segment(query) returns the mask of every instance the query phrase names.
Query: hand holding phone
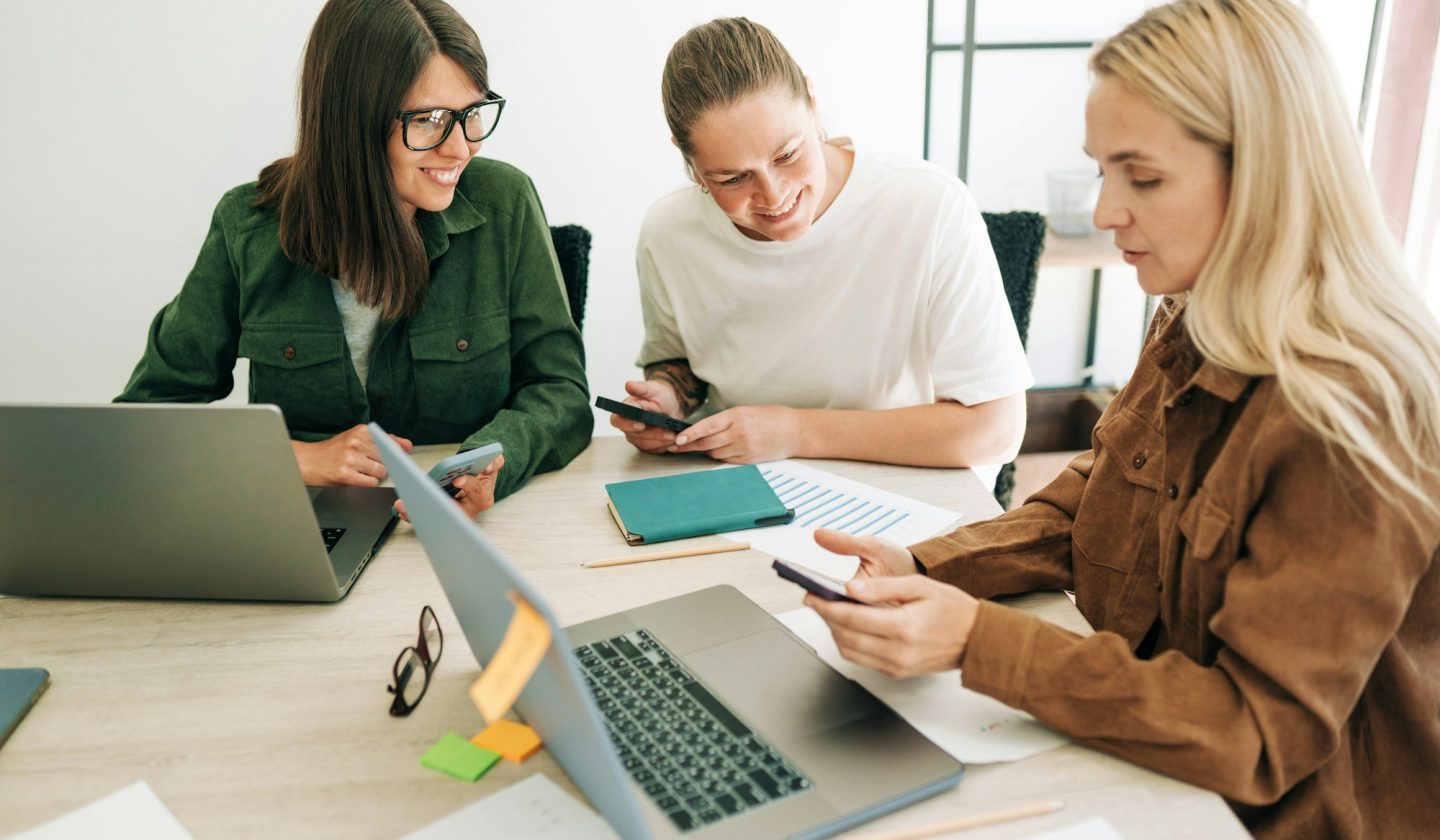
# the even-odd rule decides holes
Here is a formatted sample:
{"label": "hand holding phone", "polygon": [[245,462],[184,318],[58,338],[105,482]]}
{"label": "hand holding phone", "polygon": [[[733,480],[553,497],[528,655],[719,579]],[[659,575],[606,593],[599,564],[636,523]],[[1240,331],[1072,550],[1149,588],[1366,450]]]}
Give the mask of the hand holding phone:
{"label": "hand holding phone", "polygon": [[839,601],[855,603],[863,603],[848,595],[843,583],[805,569],[777,557],[772,563],[772,567],[780,576],[797,584],[813,594],[830,601]]}
{"label": "hand holding phone", "polygon": [[597,395],[595,402],[596,407],[624,417],[654,426],[676,432],[683,431],[692,425],[686,421],[655,412],[648,411],[628,404]]}
{"label": "hand holding phone", "polygon": [[461,475],[478,476],[503,453],[503,445],[497,442],[445,458],[429,470],[428,475],[453,497],[459,492],[452,482]]}

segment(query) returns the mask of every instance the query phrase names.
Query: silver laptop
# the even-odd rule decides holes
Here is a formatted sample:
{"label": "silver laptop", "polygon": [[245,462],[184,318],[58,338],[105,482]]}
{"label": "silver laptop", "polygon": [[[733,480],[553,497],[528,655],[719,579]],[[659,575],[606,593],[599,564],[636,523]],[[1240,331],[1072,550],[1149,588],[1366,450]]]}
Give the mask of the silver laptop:
{"label": "silver laptop", "polygon": [[370,425],[383,458],[478,662],[487,663],[502,640],[514,609],[506,594],[515,589],[551,623],[555,640],[515,705],[518,713],[539,732],[549,750],[591,802],[623,838],[696,836],[704,838],[825,837],[955,786],[964,768],[856,683],[840,676],[771,616],[732,587],[721,585],[561,629],[542,597],[445,494],[374,424]]}
{"label": "silver laptop", "polygon": [[232,406],[157,404],[66,406],[0,404],[0,593],[15,595],[89,596],[300,601],[336,601],[343,597],[393,526],[395,493],[389,488],[307,488],[302,482],[280,409],[269,405]]}

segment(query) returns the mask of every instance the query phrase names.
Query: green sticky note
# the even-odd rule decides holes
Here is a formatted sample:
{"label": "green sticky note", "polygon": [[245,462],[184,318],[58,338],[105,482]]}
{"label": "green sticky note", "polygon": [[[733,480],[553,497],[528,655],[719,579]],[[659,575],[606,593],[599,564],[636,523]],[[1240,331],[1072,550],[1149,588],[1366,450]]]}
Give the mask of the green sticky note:
{"label": "green sticky note", "polygon": [[424,767],[444,773],[468,782],[473,782],[485,774],[501,758],[498,754],[489,750],[476,746],[453,732],[448,732],[421,757],[421,763]]}

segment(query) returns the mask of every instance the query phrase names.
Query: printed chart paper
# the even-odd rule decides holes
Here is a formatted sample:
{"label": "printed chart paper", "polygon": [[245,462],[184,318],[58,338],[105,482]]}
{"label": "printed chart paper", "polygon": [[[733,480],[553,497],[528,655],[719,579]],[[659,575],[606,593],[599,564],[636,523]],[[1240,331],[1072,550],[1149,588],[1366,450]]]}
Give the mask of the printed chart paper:
{"label": "printed chart paper", "polygon": [[479,800],[407,836],[402,840],[470,840],[474,838],[505,838],[514,840],[619,840],[610,826],[597,814],[560,788],[541,773],[537,773],[496,793]]}
{"label": "printed chart paper", "polygon": [[76,838],[104,837],[114,840],[191,840],[191,836],[148,785],[142,780],[38,827],[14,836],[11,840],[72,840]]}
{"label": "printed chart paper", "polygon": [[775,616],[842,675],[861,684],[934,743],[960,761],[968,763],[990,763],[1020,760],[1068,743],[1068,739],[1036,721],[1032,716],[962,686],[958,669],[899,681],[841,658],[830,631],[818,614],[807,607]]}
{"label": "printed chart paper", "polygon": [[906,546],[936,535],[959,518],[960,512],[947,510],[789,460],[758,464],[761,473],[787,507],[796,510],[795,519],[787,525],[743,530],[720,534],[729,539],[749,542],[753,549],[802,565],[841,582],[850,579],[859,566],[856,558],[832,554],[815,544],[812,533],[818,528],[828,528],[856,536],[873,536]]}
{"label": "printed chart paper", "polygon": [[1031,835],[1025,840],[1123,840],[1122,836],[1103,817],[1097,816],[1078,823],[1062,828]]}

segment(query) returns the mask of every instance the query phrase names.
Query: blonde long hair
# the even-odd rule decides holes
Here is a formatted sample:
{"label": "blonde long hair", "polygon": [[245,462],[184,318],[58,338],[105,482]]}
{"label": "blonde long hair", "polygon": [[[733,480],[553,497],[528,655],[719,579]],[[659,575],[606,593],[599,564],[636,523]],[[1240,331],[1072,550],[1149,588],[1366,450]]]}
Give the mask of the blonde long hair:
{"label": "blonde long hair", "polygon": [[1274,375],[1285,400],[1302,422],[1349,459],[1382,497],[1428,519],[1440,512],[1440,502],[1430,496],[1440,478],[1440,326],[1409,279],[1366,171],[1336,73],[1306,15],[1289,0],[1180,0],[1151,10],[1099,47],[1089,62],[1093,74],[1117,79],[1174,117],[1196,138],[1212,146],[1231,167],[1230,203],[1215,246],[1181,308],[1188,333],[1204,356],[1227,368],[1251,375]]}

